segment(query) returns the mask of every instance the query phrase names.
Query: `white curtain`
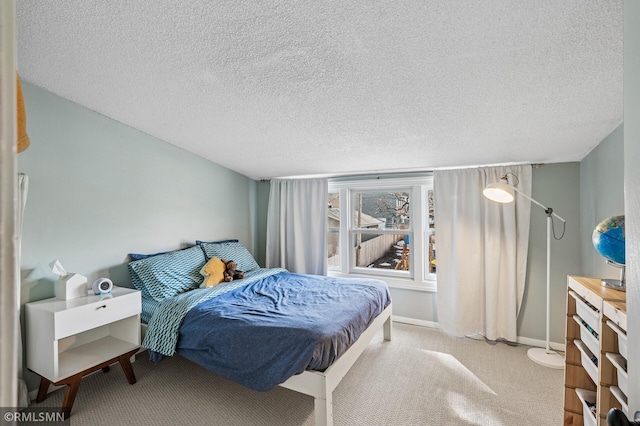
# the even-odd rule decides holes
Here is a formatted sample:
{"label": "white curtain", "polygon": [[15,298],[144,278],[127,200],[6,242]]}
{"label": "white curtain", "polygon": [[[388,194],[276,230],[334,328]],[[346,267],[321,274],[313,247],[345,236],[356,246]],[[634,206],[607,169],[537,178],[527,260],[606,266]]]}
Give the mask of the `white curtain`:
{"label": "white curtain", "polygon": [[19,172],[18,177],[17,206],[16,219],[17,232],[16,230],[17,240],[17,249],[18,257],[17,268],[18,286],[16,292],[18,311],[17,321],[18,331],[18,345],[17,349],[18,357],[18,400],[18,407],[27,407],[29,403],[28,389],[23,376],[23,361],[22,338],[21,328],[19,319],[20,317],[20,298],[21,290],[20,286],[21,280],[21,248],[24,211],[26,203],[28,190],[28,176]]}
{"label": "white curtain", "polygon": [[499,181],[502,176],[509,173],[509,183],[515,183],[514,174],[518,181],[516,187],[526,195],[531,195],[531,165],[520,166],[477,168],[435,171],[434,178],[435,233],[437,238],[438,291],[437,298],[439,327],[451,334],[457,336],[480,334],[491,340],[505,339],[509,341],[517,341],[517,318],[522,300],[525,282],[530,220],[530,201],[516,194],[515,202],[508,204],[498,204],[485,198],[481,192],[487,184]]}
{"label": "white curtain", "polygon": [[291,272],[321,275],[326,275],[327,269],[327,221],[328,183],[327,179],[275,179],[270,181],[270,193],[268,209],[266,255],[266,267],[285,267]]}

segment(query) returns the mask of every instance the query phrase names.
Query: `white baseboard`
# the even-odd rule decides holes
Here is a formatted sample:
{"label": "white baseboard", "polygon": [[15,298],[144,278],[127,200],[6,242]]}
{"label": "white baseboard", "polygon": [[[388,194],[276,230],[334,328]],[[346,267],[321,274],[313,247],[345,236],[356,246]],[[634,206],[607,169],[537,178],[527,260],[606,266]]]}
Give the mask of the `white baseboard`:
{"label": "white baseboard", "polygon": [[392,315],[392,321],[395,322],[426,327],[433,328],[437,328],[437,323],[432,321],[421,320],[417,319]]}
{"label": "white baseboard", "polygon": [[[438,324],[437,322],[422,320],[411,318],[392,315],[392,321],[395,322],[426,327],[431,328],[438,329]],[[546,348],[546,341],[524,337],[517,337],[516,343],[530,346]],[[565,352],[565,344],[554,342],[550,342],[550,347],[556,351]]]}

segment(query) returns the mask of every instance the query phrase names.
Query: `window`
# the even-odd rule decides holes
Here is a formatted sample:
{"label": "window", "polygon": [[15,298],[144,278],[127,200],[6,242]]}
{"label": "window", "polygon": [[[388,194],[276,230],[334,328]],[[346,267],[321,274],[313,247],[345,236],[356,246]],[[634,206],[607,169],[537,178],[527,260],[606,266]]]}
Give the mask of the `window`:
{"label": "window", "polygon": [[391,285],[403,287],[434,288],[436,275],[432,176],[415,178],[394,178],[329,182],[327,252],[328,266],[331,275],[371,275],[383,277]]}
{"label": "window", "polygon": [[427,253],[428,257],[427,262],[427,273],[435,275],[436,271],[436,255],[435,232],[435,216],[433,190],[429,189],[427,192],[427,223],[425,231],[425,241],[427,245]]}

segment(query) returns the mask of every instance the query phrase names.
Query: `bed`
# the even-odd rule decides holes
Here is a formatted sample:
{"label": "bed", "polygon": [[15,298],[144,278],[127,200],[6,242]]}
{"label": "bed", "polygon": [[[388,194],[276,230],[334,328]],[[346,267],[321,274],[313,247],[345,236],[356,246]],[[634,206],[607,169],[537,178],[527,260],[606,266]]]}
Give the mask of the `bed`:
{"label": "bed", "polygon": [[[264,391],[280,386],[314,397],[316,425],[333,425],[332,393],[375,335],[382,327],[384,340],[391,340],[391,301],[386,283],[373,279],[335,278],[291,273],[281,268],[266,269],[259,268],[244,246],[236,240],[212,243],[201,243],[189,249],[142,258],[128,263],[132,284],[143,293],[143,320],[146,324],[143,346],[149,349],[151,362],[158,363],[166,356],[178,354],[214,372],[253,389]],[[203,289],[202,265],[217,257],[235,260],[245,273],[245,279],[222,283]]]}

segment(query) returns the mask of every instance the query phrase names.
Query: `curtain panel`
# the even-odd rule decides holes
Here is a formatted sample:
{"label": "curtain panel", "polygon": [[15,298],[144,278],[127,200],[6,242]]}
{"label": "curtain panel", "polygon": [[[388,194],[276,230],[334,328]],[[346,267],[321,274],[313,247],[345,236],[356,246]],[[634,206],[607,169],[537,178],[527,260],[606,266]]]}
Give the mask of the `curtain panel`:
{"label": "curtain panel", "polygon": [[518,176],[517,188],[527,195],[531,194],[532,166],[520,166],[477,168],[435,171],[434,177],[435,234],[438,240],[438,288],[437,299],[439,327],[448,333],[457,336],[480,334],[491,340],[505,339],[509,341],[517,341],[517,320],[523,297],[526,273],[530,217],[530,202],[523,197],[516,195],[515,203],[501,204],[490,201],[483,196],[482,191],[487,184],[498,182],[503,175],[509,173],[509,181],[514,182],[513,175]]}
{"label": "curtain panel", "polygon": [[321,275],[327,275],[327,222],[328,180],[323,178],[317,179],[271,179],[267,224],[266,263],[267,268],[276,267],[286,268],[291,272]]}

